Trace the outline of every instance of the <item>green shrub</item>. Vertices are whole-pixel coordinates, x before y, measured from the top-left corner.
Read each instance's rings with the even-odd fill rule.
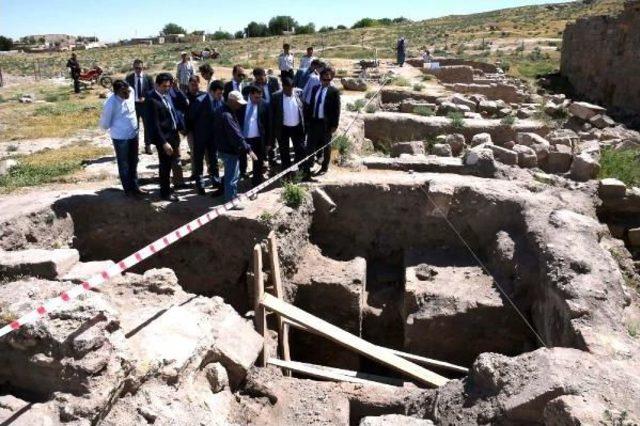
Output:
[[[410,81],[406,78],[401,76],[398,76],[391,79],[391,84],[398,86],[406,87],[410,85]]]
[[[18,146],[14,144],[10,144],[7,148],[6,151],[9,152],[13,152],[17,151],[19,147]]]
[[[460,130],[464,129],[465,125],[464,120],[464,114],[463,114],[459,112],[450,112],[447,116],[451,121],[451,123],[452,127],[456,130]]]
[[[425,74],[424,76],[423,74],[422,80],[425,81],[431,81],[434,77],[433,75],[429,74]]]
[[[417,83],[413,85],[413,90],[416,91],[421,92],[425,87],[424,85],[420,83]]]
[[[377,94],[377,92],[371,91],[370,91],[366,93],[365,96],[366,99],[370,99],[374,98]]]
[[[282,195],[284,203],[289,207],[296,209],[300,207],[304,200],[306,193],[306,189],[297,183],[285,182],[284,187]]]
[[[434,111],[430,108],[425,106],[418,106],[414,108],[413,113],[417,115],[424,116],[431,116],[435,115]]]
[[[333,143],[333,147],[337,150],[341,157],[345,157],[351,152],[353,145],[349,137],[345,135],[341,135],[336,138]]]
[[[365,109],[366,112],[371,114],[376,112],[378,111],[378,107],[376,104],[372,103],[368,105],[367,105]]]
[[[347,110],[349,111],[356,112],[360,112],[366,104],[365,100],[361,99],[357,99],[354,103],[348,103],[347,106]]]
[[[503,118],[502,117],[501,124],[509,126],[512,126],[514,123],[515,125],[516,117],[512,115],[508,115]]]
[[[640,186],[640,149],[625,150],[617,151],[611,148],[607,148],[602,151],[601,160],[600,159],[601,168],[599,178],[616,178],[622,181],[629,186]]]

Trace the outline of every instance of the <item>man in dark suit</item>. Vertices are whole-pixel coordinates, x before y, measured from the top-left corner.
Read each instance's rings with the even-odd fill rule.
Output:
[[[210,177],[211,177],[212,186],[220,190],[222,185],[219,174],[218,163],[217,148],[215,134],[215,120],[218,113],[223,105],[223,85],[221,81],[218,80],[211,82],[208,93],[204,93],[191,103],[190,106],[187,125],[193,136],[193,174],[195,178],[195,184],[197,192],[201,195],[205,195],[205,192],[202,178],[203,172],[203,162],[205,155],[208,159]],[[216,196],[220,195],[220,191],[216,191],[211,195]]]
[[[340,93],[331,83],[335,75],[335,70],[331,67],[326,67],[321,71],[320,76],[321,84],[313,89],[311,96],[311,103],[307,106],[306,113],[309,124],[308,137],[308,152],[309,154],[323,147],[323,160],[319,175],[327,173],[331,159],[331,145],[328,145],[339,124],[341,104],[340,103]]]
[[[253,161],[253,168],[252,185],[256,186],[263,182],[263,168],[265,153],[265,146],[268,142],[270,138],[270,121],[269,110],[263,99],[262,88],[253,85],[248,87],[248,103],[240,108],[237,113],[238,121],[246,142],[257,157]],[[241,156],[240,161],[241,174],[246,171],[247,163],[246,154]]]
[[[245,86],[244,81],[246,79],[246,75],[245,71],[243,67],[239,65],[235,65],[232,70],[232,80],[228,82],[224,85],[224,90],[223,95],[225,103],[228,99],[229,92],[236,91],[242,92]]]
[[[134,59],[133,66],[134,71],[126,76],[125,80],[130,87],[132,88],[135,102],[136,115],[138,123],[138,125],[144,111],[144,104],[147,94],[154,89],[154,84],[151,76],[143,72],[144,70],[143,61],[139,59]],[[144,136],[145,152],[147,154],[152,154],[150,144],[146,130],[145,131]]]
[[[274,94],[271,104],[271,111],[272,123],[271,127],[272,133],[272,140],[277,141],[283,169],[290,167],[291,163],[289,145],[291,139],[293,145],[296,163],[301,160],[306,156],[305,140],[304,104],[300,97],[298,92],[294,88],[294,81],[289,77],[285,76],[282,80],[283,86],[283,90]],[[302,167],[305,178],[311,176],[306,162]]]
[[[160,194],[162,199],[168,201],[178,201],[177,197],[171,193],[170,180],[172,165],[178,158],[180,139],[178,131],[178,113],[169,95],[170,90],[172,86],[173,78],[170,73],[161,73],[156,76],[156,89],[148,93],[145,103],[146,128],[149,133],[149,139],[157,148],[159,160]]]
[[[273,76],[268,76],[264,68],[255,68],[253,71],[254,81],[254,85],[261,88],[263,100],[267,106],[270,104],[273,96],[276,92],[280,91],[280,84],[277,78]],[[271,167],[275,166],[275,153],[272,145],[267,147],[266,156]],[[248,96],[247,88],[245,88],[242,95]]]

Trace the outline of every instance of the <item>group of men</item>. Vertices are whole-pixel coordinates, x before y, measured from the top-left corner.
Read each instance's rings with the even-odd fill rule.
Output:
[[[151,153],[151,145],[156,147],[159,163],[160,195],[163,200],[177,201],[170,179],[173,172],[174,189],[184,186],[180,156],[181,135],[186,137],[191,153],[192,178],[197,192],[205,196],[204,162],[206,162],[213,197],[223,195],[226,201],[236,198],[239,179],[248,177],[248,157],[252,160],[252,186],[262,183],[267,166],[272,170],[279,166],[284,170],[310,156],[300,167],[301,180],[312,181],[316,155],[309,156],[319,150],[322,164],[315,175],[327,173],[331,159],[331,139],[340,124],[340,93],[332,84],[335,74],[334,69],[313,56],[313,48],[308,48],[296,73],[294,59],[289,45],[285,44],[278,58],[280,81],[262,68],[254,68],[249,81],[242,65],[233,66],[232,81],[213,80],[214,71],[209,64],[200,65],[198,76],[187,54],[183,53],[175,77],[168,73],[160,73],[153,79],[145,73],[142,61],[137,59],[133,63],[134,71],[123,80],[114,81],[112,95],[107,99],[101,118],[101,127],[110,130],[117,159],[120,178],[126,194],[137,198],[146,193],[138,187],[137,177],[139,121],[144,123],[145,153]],[[222,177],[218,166],[218,157],[223,161],[224,173]],[[206,83],[207,92],[200,90],[201,78]]]

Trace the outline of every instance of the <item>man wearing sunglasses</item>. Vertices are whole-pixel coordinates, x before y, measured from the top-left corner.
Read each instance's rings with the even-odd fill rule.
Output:
[[[139,197],[147,194],[138,187],[137,171],[138,159],[138,126],[135,103],[129,86],[124,80],[114,80],[113,85],[113,93],[105,103],[100,122],[102,128],[109,131],[112,139],[116,156],[120,180],[127,196]]]
[[[339,124],[341,104],[339,90],[330,85],[335,75],[335,70],[331,67],[326,67],[320,73],[320,80],[321,84],[313,89],[310,97],[311,101],[307,106],[306,113],[309,124],[308,143],[308,155],[323,147],[323,159],[321,168],[317,174],[319,175],[327,173],[331,159],[331,146],[329,143]],[[305,172],[305,180],[311,180],[309,172]],[[310,166],[306,168],[309,170]]]
[[[246,78],[246,73],[243,67],[239,65],[235,65],[232,70],[232,80],[228,82],[224,86],[223,96],[225,103],[228,99],[228,95],[233,91],[237,91],[242,92],[245,86],[244,81]]]
[[[125,80],[129,86],[133,89],[133,96],[135,103],[136,114],[138,125],[142,117],[144,123],[144,118],[142,115],[144,111],[144,102],[147,95],[150,91],[154,90],[154,85],[152,77],[149,75],[144,73],[144,68],[143,61],[139,59],[135,59],[133,63],[133,69],[134,71],[126,76]],[[145,129],[144,140],[146,154],[152,154],[151,145]]]

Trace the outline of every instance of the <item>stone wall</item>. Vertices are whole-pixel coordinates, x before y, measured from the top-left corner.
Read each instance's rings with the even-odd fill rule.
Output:
[[[613,110],[629,114],[640,114],[640,1],[634,0],[626,3],[624,11],[617,17],[601,16],[579,19],[576,23],[567,25],[564,35],[561,64],[561,73],[574,87],[576,94],[590,101],[604,105]]]

